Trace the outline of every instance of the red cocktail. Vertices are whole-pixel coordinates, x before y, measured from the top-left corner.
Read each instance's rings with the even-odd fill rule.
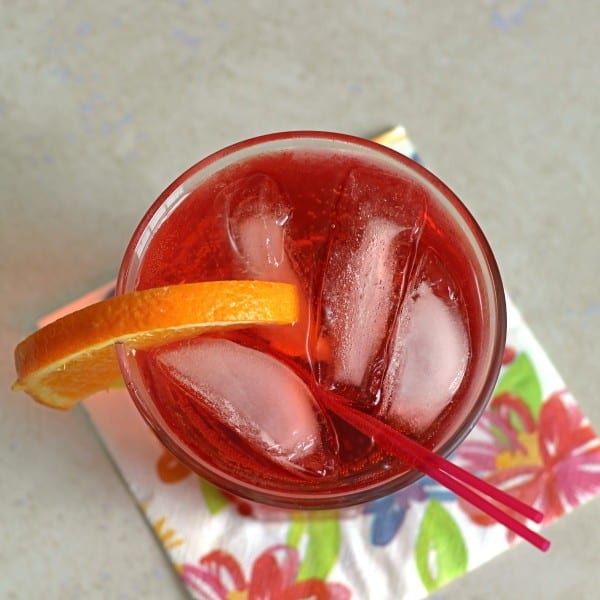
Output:
[[[477,224],[453,193],[425,169],[395,152],[365,140],[330,133],[296,132],[266,136],[231,146],[203,160],[175,181],[156,201],[138,227],[127,250],[118,280],[118,292],[196,281],[254,279],[295,283],[301,293],[301,320],[292,326],[246,329],[205,336],[149,351],[119,350],[126,381],[137,406],[164,444],[186,465],[229,492],[255,501],[291,508],[334,508],[367,501],[402,488],[420,475],[324,408],[321,398],[325,393],[377,417],[445,456],[452,451],[477,421],[492,391],[500,367],[505,334],[505,310],[502,286],[494,258]]]

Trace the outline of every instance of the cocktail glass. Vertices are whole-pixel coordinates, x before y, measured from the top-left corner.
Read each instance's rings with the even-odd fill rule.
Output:
[[[384,420],[443,456],[449,456],[475,425],[491,396],[500,368],[505,339],[506,317],[503,288],[496,261],[478,224],[453,192],[422,166],[392,150],[359,138],[327,132],[292,132],[267,135],[230,146],[202,160],[179,177],[156,200],[137,227],[124,256],[117,283],[117,293],[172,283],[225,279],[263,279],[297,284],[302,297],[301,321],[293,326],[226,333],[144,353],[120,345],[118,354],[126,385],[139,411],[169,451],[184,464],[230,494],[256,502],[291,509],[336,509],[367,502],[404,488],[422,474],[379,449],[368,438],[326,411],[318,401],[322,391]]]

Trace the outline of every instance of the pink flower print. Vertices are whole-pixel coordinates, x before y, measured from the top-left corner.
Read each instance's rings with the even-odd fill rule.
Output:
[[[577,506],[586,499],[600,492],[600,441],[578,407],[564,390],[553,394],[542,404],[537,424],[527,405],[516,395],[507,392],[496,397],[479,426],[487,431],[487,441],[465,441],[459,450],[458,456],[465,467],[484,476],[487,481],[541,510],[545,514],[544,523],[549,523],[564,514],[567,509]],[[460,504],[473,521],[483,526],[494,525],[494,520],[461,499]]]
[[[197,565],[184,564],[181,575],[186,585],[199,600],[349,600],[351,596],[350,590],[342,584],[328,582],[314,578],[301,581],[296,581],[300,564],[298,553],[295,549],[284,545],[276,545],[267,549],[256,558],[251,568],[250,575],[247,579],[239,562],[229,553],[219,550],[214,551],[202,557]]]

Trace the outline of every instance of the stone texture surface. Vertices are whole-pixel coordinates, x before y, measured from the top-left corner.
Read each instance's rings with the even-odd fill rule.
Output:
[[[0,561],[2,598],[184,598],[184,592],[80,409],[58,415],[11,393],[13,345],[34,327],[36,318],[113,277],[130,233],[151,201],[180,172],[206,154],[236,140],[274,130],[315,128],[369,135],[400,122],[406,125],[428,166],[461,196],[485,229],[498,257],[508,289],[593,424],[600,425],[598,354],[600,333],[600,216],[597,200],[600,184],[598,132],[600,93],[597,61],[599,12],[595,0],[567,3],[554,0],[488,0],[418,3],[398,0],[278,2],[274,0],[171,2],[31,0],[0,5],[0,260],[1,302],[0,421]],[[438,598],[470,600],[492,598],[589,598],[597,596],[597,557],[600,552],[600,502],[594,501],[548,529],[554,545],[546,556],[523,544],[437,593]]]

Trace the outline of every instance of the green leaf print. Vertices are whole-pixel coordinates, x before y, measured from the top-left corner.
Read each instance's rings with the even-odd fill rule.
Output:
[[[421,523],[415,549],[415,557],[418,572],[423,583],[428,592],[432,591],[465,573],[468,565],[467,549],[460,529],[448,511],[436,500],[430,500]]]
[[[494,396],[507,392],[517,395],[523,400],[530,410],[534,418],[538,420],[539,414],[543,399],[541,384],[536,370],[529,356],[525,353],[521,353],[517,357],[510,365],[497,384],[494,394]]]
[[[298,550],[303,556],[297,576],[298,581],[314,578],[325,580],[338,559],[341,538],[340,533],[339,519],[334,515],[325,517],[319,516],[313,516],[295,515],[292,520],[287,540],[288,545]],[[300,551],[299,545],[307,538],[304,552]]]
[[[207,481],[201,478],[200,481],[200,486],[203,497],[207,507],[211,515],[214,515],[221,511],[229,502],[219,489]]]
[[[294,513],[292,517],[290,528],[288,532],[287,545],[296,549],[298,549],[298,547],[306,529],[307,525],[306,517],[301,513]]]

